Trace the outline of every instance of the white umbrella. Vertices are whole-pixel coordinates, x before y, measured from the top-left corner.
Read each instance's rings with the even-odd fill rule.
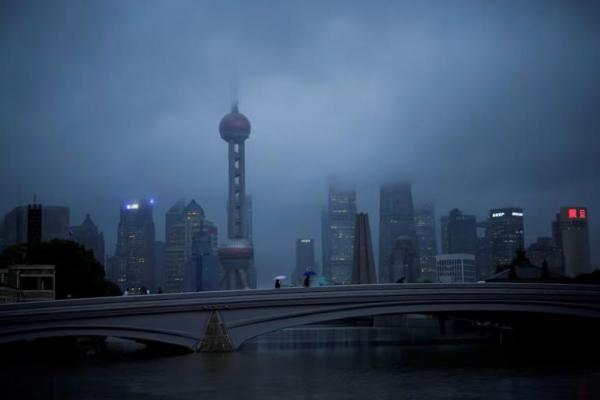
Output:
[[[275,280],[283,280],[287,278],[286,276],[282,275],[277,275],[279,276],[276,276],[272,279]]]

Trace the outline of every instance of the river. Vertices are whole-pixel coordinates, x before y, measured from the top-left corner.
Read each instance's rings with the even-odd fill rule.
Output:
[[[524,352],[522,348],[490,341],[451,340],[447,342],[408,340],[394,342],[394,338],[416,338],[414,331],[392,328],[322,326],[290,329],[263,336],[247,343],[238,352],[223,354],[177,354],[147,349],[143,345],[119,339],[109,339],[105,351],[100,356],[91,351],[58,356],[58,351],[41,354],[12,354],[2,357],[0,382],[4,399],[217,399],[394,399],[580,399],[600,399],[600,363],[590,354],[554,356],[552,350],[541,352]]]

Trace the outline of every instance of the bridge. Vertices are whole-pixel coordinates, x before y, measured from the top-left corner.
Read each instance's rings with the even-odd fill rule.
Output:
[[[146,342],[156,342],[186,347],[192,351],[231,351],[237,349],[247,340],[260,335],[285,328],[345,318],[397,314],[475,313],[479,315],[502,313],[595,319],[600,319],[600,286],[567,284],[517,283],[473,283],[469,284],[380,284],[258,290],[244,290],[60,300],[51,302],[19,303],[0,306],[0,343],[6,343],[44,338],[78,336],[105,336],[125,338]]]

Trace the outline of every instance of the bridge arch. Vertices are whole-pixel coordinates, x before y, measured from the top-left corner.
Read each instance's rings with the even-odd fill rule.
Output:
[[[503,313],[528,314],[585,318],[600,318],[600,312],[594,308],[584,309],[566,304],[557,304],[546,302],[491,302],[487,303],[436,303],[426,304],[418,303],[410,304],[400,303],[376,304],[353,307],[328,308],[320,310],[284,313],[263,318],[250,319],[227,323],[227,333],[234,349],[241,347],[246,341],[262,335],[288,328],[343,319],[385,315],[410,314],[471,313]],[[226,313],[223,320],[227,321]]]
[[[84,326],[54,327],[43,327],[32,329],[23,329],[5,334],[1,338],[0,343],[8,343],[44,339],[67,337],[112,337],[137,341],[147,343],[160,343],[185,348],[191,351],[195,351],[198,343],[198,339],[194,337],[176,332],[143,328],[86,325]]]

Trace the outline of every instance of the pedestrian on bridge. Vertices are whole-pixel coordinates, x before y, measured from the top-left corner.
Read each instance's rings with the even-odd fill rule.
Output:
[[[275,285],[275,289],[277,289],[281,288],[282,281],[287,277],[283,275],[278,275],[273,278],[275,282],[274,287]]]

